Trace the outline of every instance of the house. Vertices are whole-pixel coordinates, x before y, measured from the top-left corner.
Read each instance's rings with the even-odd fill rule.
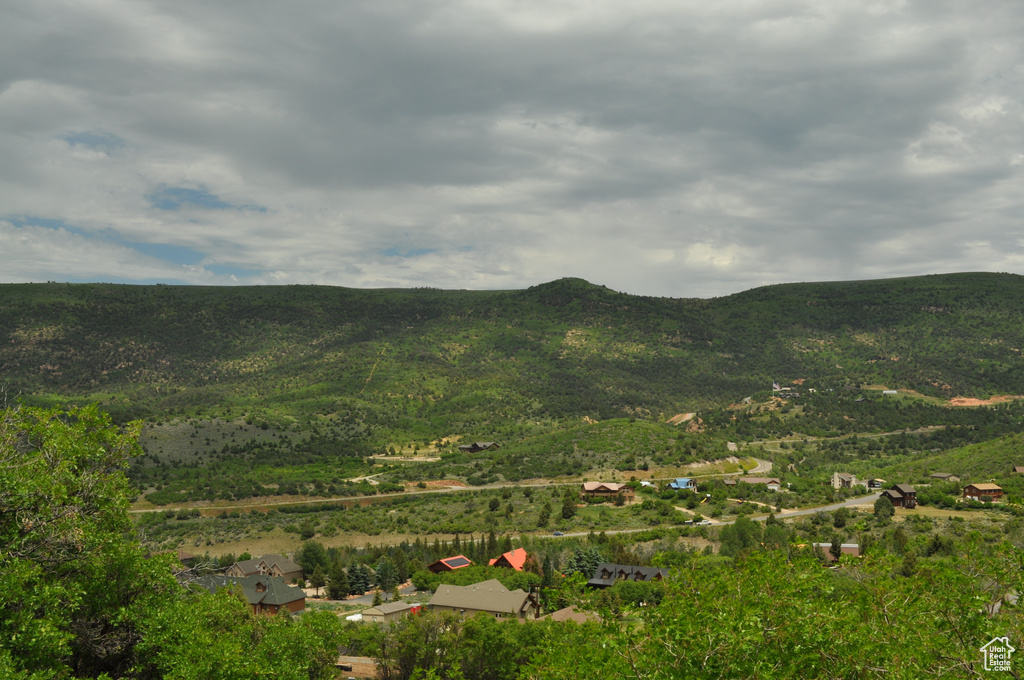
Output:
[[[576,609],[574,604],[541,617],[537,620],[548,620],[560,622],[571,621],[580,624],[590,621],[599,622],[600,618],[596,614],[588,612],[583,612]]]
[[[234,563],[225,570],[225,575],[238,578],[254,575],[268,575],[282,578],[287,582],[291,582],[296,579],[303,580],[304,576],[302,569],[299,565],[282,555],[278,554],[269,554],[261,557]]]
[[[634,498],[634,493],[633,489],[625,484],[619,483],[591,482],[584,482],[581,488],[582,495],[585,497],[606,498],[613,498],[621,494],[627,500]]]
[[[525,592],[520,589],[509,591],[496,578],[468,586],[458,586],[445,584],[439,585],[428,604],[430,611],[450,611],[458,613],[464,617],[471,617],[482,612],[500,619],[514,619],[522,621],[538,618],[540,610],[539,602],[534,594]]]
[[[1019,473],[1024,474],[1024,466],[1014,466],[1013,470],[1015,473]]]
[[[517,548],[509,552],[503,553],[500,557],[489,560],[489,566],[494,566],[513,569],[516,571],[522,571],[528,557],[527,552],[524,548]]]
[[[421,610],[421,605],[400,601],[394,601],[382,604],[363,611],[361,620],[373,623],[384,623],[395,620],[406,615],[419,613]]]
[[[834,489],[838,490],[844,488],[851,489],[855,486],[860,485],[864,485],[864,482],[857,480],[856,476],[850,473],[840,472],[834,472],[832,478],[831,483]]]
[[[302,612],[305,608],[305,594],[302,589],[287,584],[283,578],[269,575],[251,575],[243,577],[235,577],[224,575],[207,575],[190,582],[213,593],[223,588],[240,587],[254,614],[275,614],[283,608],[292,613]]]
[[[836,558],[831,552],[831,543],[813,543],[813,549],[822,551],[826,562],[835,562]],[[860,557],[860,549],[858,544],[847,544],[845,543],[841,545],[840,551],[842,556],[849,555],[855,557]]]
[[[894,507],[912,508],[916,507],[916,491],[912,486],[904,484],[896,484],[893,488],[883,491],[881,496],[889,498]]]
[[[961,478],[958,475],[950,473],[934,473],[930,475],[930,478],[946,482],[960,482]]]
[[[645,582],[659,581],[668,576],[668,571],[661,568],[603,563],[598,565],[592,578],[588,580],[587,585],[598,588],[605,588],[613,586],[617,581],[622,580]]]
[[[723,484],[727,486],[736,486],[738,482],[734,479],[728,478],[730,479],[725,479],[723,480]]]
[[[740,476],[739,481],[743,483],[755,485],[760,484],[764,484],[769,490],[776,491],[780,490],[781,486],[781,481],[777,478],[752,477]]]
[[[474,443],[459,446],[460,451],[468,453],[477,453],[483,451],[500,449],[500,445],[495,442],[472,442]]]
[[[679,491],[680,490],[696,491],[696,480],[689,478],[678,478],[668,484],[668,488]]]
[[[971,500],[980,500],[982,496],[988,496],[994,501],[1000,500],[1005,493],[998,485],[990,483],[974,483],[966,486],[963,491],[964,498]]]
[[[433,573],[438,573],[450,571],[469,566],[473,563],[469,559],[462,555],[455,556],[441,559],[427,566],[427,569]]]

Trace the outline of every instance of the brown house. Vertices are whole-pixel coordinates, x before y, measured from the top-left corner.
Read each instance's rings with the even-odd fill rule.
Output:
[[[450,571],[472,565],[472,561],[462,555],[458,555],[438,560],[427,566],[427,569],[433,573],[438,573]]]
[[[963,489],[963,497],[972,500],[980,500],[982,496],[988,496],[994,501],[1000,500],[1005,493],[998,485],[990,483],[979,483],[968,485]]]
[[[262,575],[253,575],[239,578],[220,575],[208,575],[191,582],[213,593],[223,588],[240,587],[251,607],[254,614],[275,614],[282,609],[295,613],[305,610],[305,594],[300,588],[288,585],[281,577]]]
[[[460,451],[468,453],[475,453],[488,450],[497,450],[501,447],[495,442],[472,442],[474,443],[459,446]]]
[[[520,589],[509,591],[496,578],[468,586],[440,585],[428,604],[431,611],[454,611],[465,617],[471,617],[482,612],[500,619],[514,619],[522,621],[534,619],[539,616],[540,607],[535,595],[525,592]]]
[[[916,507],[916,491],[912,486],[904,484],[896,484],[893,488],[883,491],[881,496],[889,498],[894,507],[912,508]]]
[[[635,494],[632,488],[623,483],[585,482],[581,488],[581,493],[585,497],[613,498],[621,494],[625,499],[630,500],[634,498]]]
[[[225,575],[237,578],[242,578],[254,575],[264,575],[275,576],[283,579],[287,582],[291,582],[296,579],[303,580],[304,575],[300,566],[283,555],[277,554],[270,554],[233,564],[225,570]]]

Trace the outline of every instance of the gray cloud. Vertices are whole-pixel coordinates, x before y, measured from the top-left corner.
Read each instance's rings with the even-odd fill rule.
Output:
[[[878,277],[966,270],[1024,271],[1024,54],[1024,7],[1008,2],[805,2],[637,3],[408,1],[263,3],[102,2],[25,4],[9,9],[0,36],[0,263],[10,280],[176,280],[200,283],[319,283],[356,286],[522,287],[570,274],[633,293],[680,296],[725,294],[769,282]],[[46,248],[55,231],[46,224],[64,224],[81,243],[81,260]]]

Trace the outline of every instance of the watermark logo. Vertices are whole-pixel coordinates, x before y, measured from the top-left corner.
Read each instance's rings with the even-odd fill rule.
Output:
[[[994,638],[986,644],[980,648],[984,658],[984,669],[987,671],[1011,671],[1011,656],[1015,649],[1010,645],[1008,637],[1004,636]]]

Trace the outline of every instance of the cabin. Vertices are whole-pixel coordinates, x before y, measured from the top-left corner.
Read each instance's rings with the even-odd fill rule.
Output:
[[[741,476],[738,481],[746,484],[757,485],[762,484],[766,486],[769,490],[776,491],[780,490],[781,486],[781,481],[777,478],[751,477]]]
[[[632,499],[635,495],[633,489],[625,484],[619,483],[591,482],[584,482],[581,488],[581,493],[584,498],[612,498],[621,495],[628,500]]]
[[[916,491],[912,486],[904,484],[896,484],[891,489],[885,490],[882,494],[883,497],[887,497],[892,503],[894,507],[913,508],[917,506],[916,497]]]
[[[510,568],[516,571],[522,571],[528,557],[527,552],[524,548],[517,548],[513,550],[505,553],[500,556],[489,561],[489,566],[493,566],[505,568]]]
[[[472,561],[462,555],[458,555],[441,559],[427,566],[427,569],[433,573],[438,573],[450,571],[472,565]]]
[[[695,479],[689,478],[677,478],[668,484],[668,488],[678,491],[686,490],[687,491],[696,491],[697,485]]]
[[[966,486],[963,491],[963,497],[970,500],[980,501],[983,496],[990,497],[994,502],[1002,499],[1004,492],[998,485],[991,483],[974,483]]]
[[[234,563],[225,570],[225,575],[237,578],[242,578],[254,575],[264,575],[275,576],[283,579],[287,582],[304,579],[302,568],[297,564],[283,555],[277,554],[269,554],[261,557]]]
[[[950,473],[934,473],[930,475],[930,478],[938,481],[947,482],[960,482],[961,480],[960,476]]]
[[[496,450],[500,449],[500,445],[495,442],[472,442],[474,443],[459,446],[459,450],[466,453],[477,453],[483,451]]]
[[[254,614],[276,614],[283,609],[291,613],[298,613],[305,609],[305,594],[302,589],[289,585],[281,577],[265,575],[253,575],[242,577],[235,577],[224,575],[207,575],[190,582],[213,593],[223,588],[240,587]]]
[[[361,620],[373,623],[386,623],[397,619],[407,615],[419,613],[422,605],[399,601],[394,601],[381,604],[361,612],[362,616]]]
[[[587,585],[596,588],[605,588],[613,586],[618,580],[628,581],[649,582],[662,580],[668,576],[668,570],[661,568],[603,563],[598,565],[592,578],[588,580]]]

